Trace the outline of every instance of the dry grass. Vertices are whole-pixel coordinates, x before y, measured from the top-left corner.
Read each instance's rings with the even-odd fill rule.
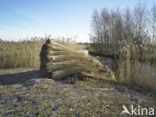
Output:
[[[81,50],[85,48],[85,46],[83,45],[77,44],[72,41],[72,38],[66,38],[62,37],[56,38],[46,37],[42,38],[38,37],[35,37],[33,38],[16,42],[14,41],[0,41],[0,68],[13,68],[24,67],[39,68],[40,64],[40,59],[39,55],[40,55],[41,48],[46,39],[49,38],[54,40],[58,42],[65,43],[63,44],[72,43],[69,47],[70,47],[76,50]]]
[[[35,68],[39,67],[40,63],[39,59],[40,60],[39,56],[41,47],[44,42],[44,39],[40,39],[40,41],[37,37],[37,39],[27,40],[25,40],[17,42],[8,42],[10,41],[4,42],[0,42],[0,68],[9,68],[26,67],[30,67]]]
[[[1,95],[0,100],[0,115],[6,117],[22,117],[26,116],[30,117],[98,117],[121,117],[120,113],[121,113],[123,104],[128,106],[131,105],[137,106],[138,105],[149,108],[154,107],[152,108],[156,109],[156,98],[136,91],[130,90],[124,86],[107,81],[97,80],[79,81],[75,84],[69,84],[65,81],[55,81],[51,79],[45,79],[40,76],[37,72],[20,73],[20,69],[17,74],[21,74],[18,77],[22,79],[23,82],[19,83],[18,81],[5,85],[4,86],[5,82],[1,82],[0,87],[0,94]],[[16,80],[15,74],[11,74],[13,71],[8,75],[0,76],[1,80],[5,78],[10,78],[14,77],[13,82],[15,78]],[[28,80],[24,80],[35,75],[37,76]]]
[[[91,56],[87,56],[83,53],[79,52],[81,50],[79,49],[74,49],[77,48],[82,48],[81,46],[77,45],[76,47],[72,44],[63,44],[55,42],[51,40],[47,40],[47,41],[43,46],[41,52],[41,68],[43,76],[50,77],[55,79],[59,79],[67,77],[65,76],[74,75],[80,73],[81,73],[85,76],[95,77],[96,78],[113,79],[113,74],[112,72],[108,70],[109,69],[97,60]]]
[[[82,44],[72,43],[74,44],[64,44],[68,46],[68,48],[72,48],[73,50],[80,51],[86,49],[88,47],[86,45]]]

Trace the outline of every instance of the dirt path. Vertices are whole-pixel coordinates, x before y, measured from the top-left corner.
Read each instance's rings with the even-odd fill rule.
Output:
[[[36,117],[70,117],[68,116],[75,117],[122,117],[120,116],[128,117],[128,115],[120,115],[122,110],[122,106],[125,105],[128,107],[133,104],[136,108],[139,104],[141,107],[152,108],[156,109],[156,96],[149,93],[142,92],[138,87],[133,90],[129,89],[129,88],[119,84],[108,81],[93,80],[83,81],[77,81],[76,84],[71,84],[67,81],[55,81],[51,79],[45,79],[40,77],[40,71],[29,70],[19,69],[14,70],[1,70],[0,73],[0,117]]]

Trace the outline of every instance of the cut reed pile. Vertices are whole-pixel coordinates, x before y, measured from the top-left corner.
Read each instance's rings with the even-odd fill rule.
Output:
[[[40,57],[41,63],[40,68],[42,72],[42,75],[45,77],[56,79],[63,79],[69,76],[75,75],[81,78],[86,77],[106,79],[113,79],[113,75],[111,71],[105,66],[102,65],[99,61],[94,58],[90,56],[86,56],[85,54],[81,53],[77,50],[73,49],[73,45],[71,44],[65,44],[57,43],[49,39],[48,39],[44,45],[43,45],[41,50]]]

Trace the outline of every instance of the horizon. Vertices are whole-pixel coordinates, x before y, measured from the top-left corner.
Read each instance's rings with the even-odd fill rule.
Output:
[[[0,12],[1,16],[0,23],[0,39],[7,40],[12,41],[10,40],[17,41],[23,39],[34,37],[44,37],[46,33],[48,36],[49,34],[53,37],[63,36],[68,37],[78,36],[77,40],[75,41],[80,42],[89,42],[89,35],[91,31],[91,17],[95,9],[100,10],[103,8],[113,9],[116,8],[120,8],[121,11],[125,11],[123,10],[128,7],[131,8],[135,7],[138,2],[144,3],[147,7],[151,7],[153,3],[155,4],[154,0],[133,0],[129,1],[119,0],[95,0],[97,1],[91,0],[84,0],[86,1],[81,0],[77,1],[71,0],[65,0],[57,1],[45,0],[44,2],[40,0],[21,0],[23,1],[17,0],[12,1],[10,0],[0,0],[1,4],[0,5]]]

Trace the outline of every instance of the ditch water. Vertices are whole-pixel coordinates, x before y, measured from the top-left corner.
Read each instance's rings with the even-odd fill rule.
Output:
[[[115,77],[117,81],[122,83],[126,83],[133,86],[137,86],[141,87],[145,89],[151,90],[156,92],[156,64],[150,64],[142,63],[138,61],[133,62],[129,60],[122,61],[114,59],[102,57],[98,57],[99,61],[103,63],[103,64],[108,66],[114,73]]]
[[[145,89],[151,90],[155,92],[156,92],[156,63],[154,64],[150,64],[144,63],[137,61],[133,62],[129,60],[122,61],[117,59],[108,58],[106,57],[102,57],[96,56],[96,57],[99,61],[105,65],[107,65],[109,69],[111,69],[114,73],[116,80],[119,82],[127,84],[134,86],[138,86]],[[87,53],[86,55],[88,55],[88,52],[86,49],[84,53]]]
[[[88,50],[86,49],[87,50],[83,50],[79,51],[81,52],[88,56],[89,54]]]

